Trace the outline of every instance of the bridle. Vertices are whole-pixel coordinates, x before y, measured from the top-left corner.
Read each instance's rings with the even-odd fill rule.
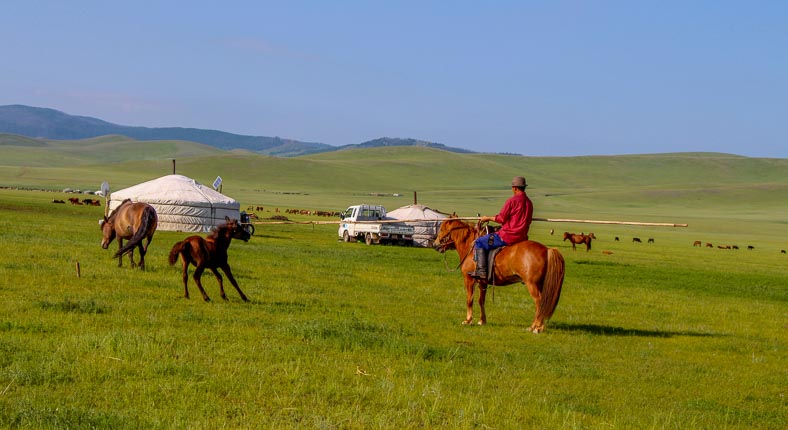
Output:
[[[470,246],[468,251],[465,255],[461,257],[456,269],[449,269],[445,252],[451,245],[456,249],[455,245],[456,241],[451,238],[451,233],[458,230],[467,229],[473,229],[474,227],[462,222],[462,225],[458,226],[452,228],[438,240],[438,244],[440,247],[441,251],[444,255],[444,265],[448,272],[455,272],[459,270],[467,257],[473,252],[474,247]]]

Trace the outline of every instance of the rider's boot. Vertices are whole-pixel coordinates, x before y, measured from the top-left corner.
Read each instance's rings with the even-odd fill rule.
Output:
[[[487,280],[487,257],[488,251],[482,248],[475,247],[474,252],[474,259],[476,263],[476,267],[475,271],[467,273],[469,276],[483,280]]]

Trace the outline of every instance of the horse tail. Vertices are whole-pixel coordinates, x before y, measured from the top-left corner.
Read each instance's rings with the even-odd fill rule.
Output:
[[[189,244],[188,240],[184,240],[179,242],[175,243],[169,254],[168,261],[170,265],[174,265],[178,258],[181,253],[187,251]]]
[[[554,248],[548,248],[548,259],[547,270],[543,282],[541,294],[539,312],[541,314],[536,317],[547,321],[551,317],[558,303],[564,278],[564,259],[560,252]]]
[[[147,236],[149,228],[152,222],[156,220],[156,212],[151,206],[147,206],[144,208],[140,226],[134,233],[132,237],[128,240],[126,244],[115,253],[115,257],[118,257],[132,249],[136,246]]]

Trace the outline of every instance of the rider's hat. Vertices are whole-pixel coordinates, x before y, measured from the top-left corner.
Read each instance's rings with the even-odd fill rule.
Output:
[[[526,181],[524,177],[520,176],[515,176],[512,181],[511,186],[514,187],[527,187]]]

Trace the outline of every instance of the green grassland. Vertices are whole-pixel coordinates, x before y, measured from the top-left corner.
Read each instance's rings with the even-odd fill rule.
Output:
[[[788,247],[788,160],[747,158],[721,154],[665,154],[607,157],[528,157],[453,153],[423,148],[379,148],[282,159],[245,153],[193,154],[185,142],[150,157],[132,143],[123,162],[101,153],[115,147],[108,137],[103,150],[71,151],[76,162],[52,162],[42,155],[25,164],[22,145],[3,144],[0,186],[24,188],[0,190],[0,428],[592,428],[596,429],[783,428],[788,416],[785,397],[788,384],[788,257],[778,251]],[[250,303],[243,303],[230,287],[225,303],[210,273],[202,278],[213,303],[203,303],[191,282],[192,299],[184,300],[179,268],[166,265],[168,249],[186,234],[157,231],[143,272],[121,266],[99,245],[102,208],[52,204],[64,188],[97,189],[102,180],[119,189],[172,172],[172,158],[177,158],[177,171],[209,185],[218,174],[224,179],[223,191],[246,206],[266,206],[261,217],[272,216],[274,208],[340,209],[361,202],[384,204],[389,209],[411,203],[416,190],[420,202],[447,212],[494,214],[507,196],[510,176],[525,174],[537,216],[688,223],[690,227],[676,228],[534,222],[531,238],[561,250],[566,259],[566,277],[559,307],[542,335],[527,333],[535,308],[523,286],[496,287],[488,298],[488,326],[464,326],[464,295],[455,252],[444,256],[430,249],[339,243],[334,225],[260,225],[249,243],[232,242],[229,261]],[[574,250],[559,237],[564,230],[596,232],[592,251]],[[690,246],[695,239],[715,243],[713,249]],[[739,250],[720,250],[717,245],[739,245]]]

